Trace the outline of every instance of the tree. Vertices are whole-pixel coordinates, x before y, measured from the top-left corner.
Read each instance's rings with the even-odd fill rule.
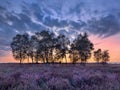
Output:
[[[80,59],[81,59],[81,63],[85,64],[87,62],[87,58],[88,60],[91,56],[91,52],[94,48],[93,49],[93,44],[88,38],[88,37],[87,33],[82,34],[84,35],[80,34],[78,36],[73,42],[71,46],[71,50],[73,50],[74,52],[74,50],[78,51]]]
[[[98,51],[94,51],[94,60],[97,61],[98,64],[102,58],[102,50],[100,49],[96,50]]]
[[[22,40],[24,49],[24,55],[28,56],[26,58],[28,59],[28,63],[29,63],[30,53],[30,49],[29,51],[30,47],[30,44],[29,37],[28,33],[24,33],[22,36],[23,38],[23,42]]]
[[[108,50],[104,50],[106,51],[103,51],[102,56],[102,63],[105,64],[109,61],[110,58]]]
[[[60,59],[61,58],[62,60],[64,57],[67,64],[67,59],[66,55],[68,52],[69,48],[68,48],[70,44],[70,42],[68,38],[64,35],[61,34],[58,36],[56,42],[57,40],[56,51],[56,57]]]
[[[80,56],[78,51],[76,50],[71,50],[70,53],[69,59],[70,57],[70,59],[73,64],[78,63],[76,62],[80,60]]]
[[[26,45],[25,47],[26,42],[25,39],[27,38],[23,36],[25,35],[22,35],[18,34],[14,37],[13,38],[13,42],[12,40],[11,46],[13,54],[13,56],[16,60],[20,60],[20,62],[21,64],[23,60],[26,59],[27,56],[26,51]]]
[[[36,49],[37,53],[36,51],[37,58],[36,56],[37,59],[42,59],[44,63],[45,62],[48,63],[53,61],[53,55],[54,41],[54,34],[47,31],[41,31],[43,32],[39,32],[35,33],[36,42],[38,42],[38,44]]]
[[[36,44],[35,37],[33,36],[31,36],[29,42],[29,56],[31,59],[33,64],[34,61],[35,55],[36,46],[35,48]]]
[[[37,63],[40,61],[41,57],[41,53],[43,50],[42,44],[40,43],[40,39],[41,40],[39,35],[37,34],[40,32],[36,32],[38,33],[35,33],[35,35],[31,36],[30,45],[31,49],[30,47],[30,52],[32,53],[30,53],[32,61],[33,63],[35,61]]]

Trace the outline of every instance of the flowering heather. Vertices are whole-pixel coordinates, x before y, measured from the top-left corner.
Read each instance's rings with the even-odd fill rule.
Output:
[[[94,64],[89,64],[85,66],[79,65],[81,64],[51,64],[47,65],[39,64],[21,64],[23,65],[17,64],[0,64],[0,90],[120,90],[120,66],[118,65],[108,65],[106,66]]]

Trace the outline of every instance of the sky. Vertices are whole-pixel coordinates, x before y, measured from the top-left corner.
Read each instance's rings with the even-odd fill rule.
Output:
[[[94,43],[95,47],[95,50],[99,48],[103,49],[104,50],[109,50],[111,58],[110,57],[110,62],[120,62],[120,0],[0,0],[0,61],[1,63],[6,62],[16,62],[12,56],[12,54],[10,46],[12,39],[15,35],[19,33],[22,34],[25,32],[29,33],[32,36],[35,31],[49,30],[57,35],[60,33],[64,34],[72,40],[80,33],[87,32],[89,35],[90,40]]]

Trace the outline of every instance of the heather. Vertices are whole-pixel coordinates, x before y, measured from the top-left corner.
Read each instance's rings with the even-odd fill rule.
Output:
[[[108,64],[109,65],[95,64],[86,64],[86,66],[84,66],[80,64],[0,64],[0,90],[120,90],[120,65]]]

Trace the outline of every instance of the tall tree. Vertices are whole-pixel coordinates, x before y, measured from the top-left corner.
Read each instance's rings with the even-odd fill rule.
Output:
[[[54,34],[47,31],[43,31],[41,32],[37,32],[35,35],[36,38],[38,43],[37,51],[39,54],[39,58],[42,58],[44,60],[42,61],[48,63],[52,61],[53,61],[53,54],[54,40]]]
[[[68,38],[64,35],[60,34],[57,38],[57,47],[56,45],[57,52],[56,53],[57,57],[62,59],[65,58],[65,62],[67,63],[67,59],[66,54],[67,54],[69,50],[70,42]]]
[[[79,56],[81,60],[81,63],[85,64],[87,61],[91,56],[91,52],[94,48],[93,49],[93,44],[88,38],[88,37],[87,33],[82,34],[84,35],[80,34],[79,34],[77,38],[74,40],[71,48],[74,50],[78,51],[79,52]]]
[[[26,59],[27,55],[26,54],[26,50],[25,43],[26,43],[24,35],[17,34],[13,39],[12,44],[11,42],[11,46],[14,58],[17,60],[21,60],[20,61],[21,64],[23,60]]]
[[[23,38],[23,42],[22,40],[24,49],[24,55],[28,56],[27,57],[28,62],[29,64],[30,53],[30,49],[29,51],[30,45],[29,37],[28,33],[24,33],[22,36]]]
[[[30,45],[31,49],[30,47],[31,53],[31,58],[33,63],[35,61],[37,63],[40,61],[41,57],[40,58],[41,54],[43,48],[39,48],[43,46],[40,44],[40,37],[39,37],[35,34],[39,34],[37,33],[34,34],[36,35],[31,36]]]
[[[37,48],[36,47],[38,43],[37,44],[36,39],[34,35],[30,37],[29,44],[29,55],[32,61],[32,63],[34,63],[35,55]]]

